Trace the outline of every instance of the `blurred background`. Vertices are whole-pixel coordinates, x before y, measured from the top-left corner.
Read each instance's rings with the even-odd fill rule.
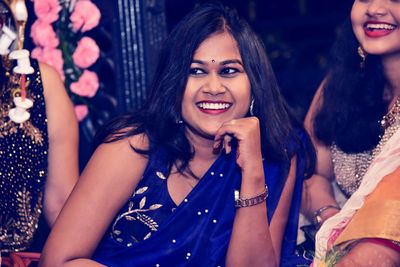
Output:
[[[84,0],[58,0],[61,7],[56,22],[50,22],[60,43],[56,49],[62,52],[60,71],[65,77],[65,86],[75,105],[75,109],[80,121],[80,169],[83,169],[93,150],[92,142],[96,131],[110,118],[133,110],[141,106],[146,98],[146,89],[152,76],[157,59],[157,51],[168,33],[181,18],[195,6],[206,1],[192,0],[87,0],[96,6],[101,15],[100,20],[92,23],[90,29],[74,30],[70,19],[72,14],[79,11],[87,22],[96,14],[95,10],[80,6],[78,11],[78,3]],[[263,41],[275,72],[283,94],[299,120],[303,120],[315,91],[325,75],[329,51],[341,24],[348,15],[353,1],[347,0],[328,1],[318,0],[221,0],[226,4],[237,9],[240,15],[247,19]],[[93,62],[84,67],[77,67],[77,62],[71,58],[79,43],[85,36],[94,41],[87,53],[97,51],[98,55]],[[71,84],[78,81],[85,71],[90,71],[95,82],[88,85],[93,86],[91,93],[87,95],[71,90]],[[33,1],[26,1],[29,11],[28,30],[38,19],[35,13]],[[33,50],[39,46],[37,41],[26,35],[26,48]],[[42,235],[37,235],[39,239],[34,246],[37,250],[41,249],[48,230],[44,229]],[[50,65],[58,63],[51,56],[46,58]]]
[[[146,89],[157,61],[157,51],[167,34],[181,18],[195,6],[206,1],[198,0],[91,0],[100,9],[101,17],[99,24],[84,34],[95,40],[100,50],[100,57],[89,69],[97,74],[99,81],[99,87],[94,96],[89,98],[80,97],[88,107],[88,112],[81,120],[81,139],[80,164],[82,169],[90,156],[92,149],[91,143],[95,132],[107,119],[134,109],[142,104],[146,96]],[[284,95],[299,120],[303,119],[314,93],[325,74],[329,51],[340,25],[348,15],[353,1],[346,0],[334,1],[308,0],[227,0],[222,2],[237,9],[241,16],[247,19],[263,41]],[[30,11],[29,26],[36,20],[31,0],[26,2]],[[29,38],[26,45],[31,49],[36,46]],[[69,91],[75,103],[78,96]],[[62,1],[73,5],[73,0]],[[65,34],[57,30],[57,36]]]

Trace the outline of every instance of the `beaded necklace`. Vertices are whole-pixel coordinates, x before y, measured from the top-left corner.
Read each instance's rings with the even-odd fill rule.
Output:
[[[384,130],[384,132],[383,137],[382,135],[378,144],[373,151],[372,155],[374,159],[377,155],[378,155],[381,150],[381,149],[386,143],[400,127],[400,123],[397,121],[399,117],[400,113],[400,95],[396,100],[393,106],[385,116],[383,116],[382,120],[379,122],[381,126]]]
[[[364,175],[374,158],[380,153],[381,149],[392,136],[400,127],[400,97],[398,97],[394,105],[388,112],[379,122],[385,132],[380,138],[378,145],[371,151],[367,151],[353,154],[349,154],[342,151],[335,144],[331,145],[331,149],[334,171],[336,177],[336,181],[341,189],[345,194],[348,197],[357,190],[362,180]]]

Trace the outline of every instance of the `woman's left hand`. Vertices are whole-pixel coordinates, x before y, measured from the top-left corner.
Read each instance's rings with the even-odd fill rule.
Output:
[[[232,149],[232,143],[235,139],[237,142],[237,164],[241,167],[242,171],[249,170],[262,166],[261,142],[260,139],[260,125],[257,117],[247,117],[245,118],[235,119],[224,123],[218,130],[214,139],[214,149],[224,149],[226,154],[230,153]]]

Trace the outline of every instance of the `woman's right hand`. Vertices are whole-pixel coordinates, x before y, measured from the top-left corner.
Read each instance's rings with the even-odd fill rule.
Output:
[[[251,170],[253,174],[258,169],[263,172],[262,161],[260,129],[260,124],[257,117],[247,117],[245,118],[235,119],[224,123],[218,130],[215,137],[214,147],[219,148],[224,147],[226,153],[230,153],[232,148],[232,142],[234,139],[237,143],[237,157],[236,161],[244,173],[247,170]],[[263,183],[264,185],[264,177],[262,173]]]

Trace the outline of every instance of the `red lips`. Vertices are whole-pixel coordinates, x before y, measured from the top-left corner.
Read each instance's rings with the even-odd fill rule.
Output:
[[[390,34],[396,29],[397,29],[397,26],[386,22],[376,21],[369,21],[364,24],[364,31],[367,36],[371,38],[377,38],[389,35]]]
[[[220,114],[225,112],[230,108],[232,104],[227,102],[219,101],[201,101],[196,104],[203,113],[205,113],[215,115]]]

